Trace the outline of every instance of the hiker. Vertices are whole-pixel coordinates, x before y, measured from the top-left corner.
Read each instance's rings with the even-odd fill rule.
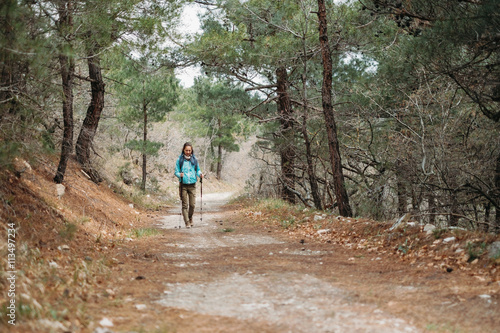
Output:
[[[183,147],[182,152],[176,163],[175,174],[179,179],[179,192],[182,203],[182,215],[187,229],[193,227],[193,222],[192,218],[195,210],[196,186],[197,178],[200,177],[200,181],[202,181],[203,175],[201,171],[197,160],[194,154],[192,145],[188,142],[186,142]]]

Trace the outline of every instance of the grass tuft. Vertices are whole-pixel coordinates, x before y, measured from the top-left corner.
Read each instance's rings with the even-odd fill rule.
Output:
[[[133,229],[131,232],[131,237],[134,236],[137,238],[154,236],[159,235],[161,234],[159,230],[154,228],[139,228],[137,229]]]

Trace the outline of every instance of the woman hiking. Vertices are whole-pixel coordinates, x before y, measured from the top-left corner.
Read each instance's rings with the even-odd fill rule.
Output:
[[[191,143],[186,142],[183,147],[182,152],[176,163],[175,174],[179,179],[180,193],[182,204],[182,215],[187,229],[193,227],[193,222],[192,218],[195,210],[196,186],[197,178],[199,177],[201,182],[203,176],[193,150]]]

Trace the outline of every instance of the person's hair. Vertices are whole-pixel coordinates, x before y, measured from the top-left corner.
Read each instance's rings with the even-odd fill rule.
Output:
[[[191,147],[192,151],[192,153],[190,154],[194,155],[194,150],[192,144],[189,142],[185,142],[187,143],[184,143],[181,154],[184,154],[184,150],[187,146]]]

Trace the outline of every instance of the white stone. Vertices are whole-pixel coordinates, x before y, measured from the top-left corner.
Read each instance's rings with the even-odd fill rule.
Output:
[[[27,161],[23,160],[23,163],[25,167],[28,171],[32,171],[32,167],[31,166]]]
[[[148,307],[144,304],[136,304],[135,306],[137,310],[144,310]]]
[[[426,224],[424,227],[423,231],[427,233],[428,234],[432,234],[433,232],[436,228],[434,225],[430,224]]]
[[[62,331],[64,332],[68,330],[67,326],[66,328],[62,323],[56,321],[52,321],[47,319],[40,319],[39,321],[38,319],[38,324],[43,328],[44,328],[52,332],[53,331],[58,332]]]
[[[106,327],[110,327],[114,326],[112,321],[111,320],[107,318],[104,318],[98,323],[102,326]]]
[[[494,241],[488,248],[488,254],[489,258],[494,259],[496,259],[500,257],[500,241]]]
[[[443,239],[443,243],[447,243],[452,242],[456,240],[456,237],[452,237],[454,236]]]
[[[56,190],[58,198],[58,199],[62,199],[61,198],[65,193],[65,186],[62,184],[56,184]]]

